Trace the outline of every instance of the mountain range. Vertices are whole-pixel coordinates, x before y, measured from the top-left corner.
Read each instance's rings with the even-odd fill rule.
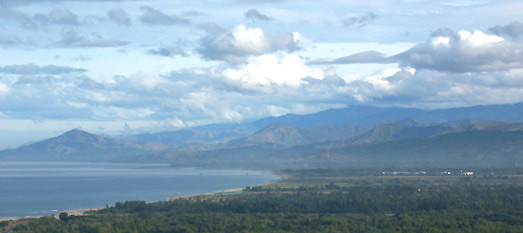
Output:
[[[339,127],[340,126],[366,127],[369,129],[378,125],[390,122],[395,122],[405,124],[413,120],[425,124],[437,124],[464,119],[474,119],[488,121],[523,122],[523,103],[516,104],[477,106],[446,109],[426,110],[410,108],[365,106],[355,105],[340,109],[332,109],[312,114],[299,115],[291,114],[275,117],[270,117],[251,122],[232,124],[216,124],[206,125],[180,130],[122,136],[121,139],[142,143],[161,143],[179,146],[197,142],[202,142],[210,144],[226,143],[231,140],[249,136],[273,124],[279,124],[299,127],[308,129],[329,126]],[[412,124],[416,122],[410,122],[412,126],[417,126]]]
[[[174,166],[226,168],[271,168],[325,166],[435,166],[439,165],[472,166],[510,166],[523,158],[523,129],[521,104],[498,106],[479,106],[467,108],[428,111],[413,109],[365,107],[359,106],[327,111],[306,115],[291,115],[267,118],[245,124],[212,125],[176,131],[111,138],[92,134],[76,129],[55,137],[15,149],[0,151],[0,160],[75,161],[110,162],[153,162],[170,163]],[[459,116],[478,116],[484,114],[484,118],[453,119]]]

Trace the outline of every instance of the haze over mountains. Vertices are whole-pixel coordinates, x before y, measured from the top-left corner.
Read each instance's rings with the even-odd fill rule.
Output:
[[[248,123],[229,125],[212,125],[176,131],[127,136],[116,139],[95,135],[79,130],[72,130],[60,136],[11,150],[0,151],[1,160],[74,161],[115,162],[166,162],[176,166],[244,168],[269,168],[323,166],[404,166],[429,165],[484,166],[490,165],[511,166],[523,157],[523,103],[511,105],[499,105],[429,111],[414,109],[354,106],[344,109],[331,110],[307,115],[287,115],[279,117],[271,117]]]
[[[422,124],[444,123],[461,119],[471,119],[492,121],[523,122],[523,103],[508,105],[497,105],[477,106],[462,108],[443,109],[433,110],[425,110],[410,108],[388,107],[360,106],[351,106],[341,109],[332,109],[312,114],[302,115],[290,114],[277,117],[271,117],[265,118],[252,122],[237,124],[217,124],[201,126],[182,130],[147,134],[143,134],[127,136],[121,138],[142,143],[164,143],[178,145],[183,145],[192,142],[202,142],[215,143],[226,142],[232,139],[248,136],[272,124],[280,124],[300,127],[305,128],[315,128],[325,126],[345,126],[347,125],[368,127],[368,129],[387,122],[395,122],[407,124],[407,121],[415,121]],[[417,123],[409,122],[414,125]]]

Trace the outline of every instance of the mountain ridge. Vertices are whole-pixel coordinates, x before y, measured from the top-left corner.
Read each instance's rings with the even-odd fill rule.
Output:
[[[115,158],[138,154],[144,154],[163,150],[165,147],[154,145],[145,145],[127,141],[95,135],[79,129],[73,129],[58,136],[14,149],[0,151],[0,158],[7,160],[26,160],[49,161],[109,161]]]
[[[442,123],[466,118],[491,121],[523,122],[523,103],[518,103],[514,104],[494,105],[482,105],[466,107],[446,109],[426,110],[411,108],[389,107],[381,107],[358,105],[351,105],[346,108],[338,109],[331,109],[311,114],[300,115],[294,114],[289,114],[276,117],[267,117],[251,122],[232,124],[213,124],[178,130],[154,133],[131,135],[120,138],[123,139],[143,143],[163,143],[182,146],[188,143],[199,142],[211,143],[212,144],[224,143],[230,140],[246,137],[272,124],[281,124],[305,128],[317,128],[323,126],[342,126],[347,125],[372,127],[385,123],[394,121],[394,122],[411,119],[422,122],[426,124]],[[415,124],[415,122],[410,122],[410,124]]]
[[[185,130],[182,134],[174,135],[183,143],[173,142],[171,132],[155,135],[159,137],[147,140],[156,144],[135,142],[118,138],[113,138],[96,135],[77,129],[66,132],[61,135],[14,149],[0,151],[0,159],[7,160],[125,162],[166,162],[174,164],[190,166],[224,166],[233,167],[237,165],[241,167],[268,164],[278,167],[282,164],[297,166],[319,165],[323,161],[335,164],[336,159],[347,162],[348,157],[356,163],[364,161],[361,156],[352,157],[345,152],[355,151],[370,158],[375,156],[364,151],[373,151],[378,154],[386,152],[379,150],[384,145],[398,145],[396,152],[390,152],[399,160],[399,150],[408,158],[410,151],[405,147],[401,147],[400,141],[406,143],[412,148],[424,147],[414,143],[425,143],[429,154],[445,157],[445,154],[437,155],[438,148],[429,145],[445,147],[439,151],[460,156],[459,151],[467,151],[480,154],[484,152],[469,147],[473,145],[490,153],[483,156],[490,158],[494,148],[501,154],[507,154],[515,158],[521,157],[521,148],[510,143],[521,141],[519,133],[523,132],[523,123],[517,122],[492,121],[484,119],[458,119],[442,122],[436,113],[427,122],[411,116],[417,114],[426,117],[427,111],[417,109],[383,108],[361,106],[338,110],[331,110],[303,116],[295,115],[286,115],[281,118],[295,124],[273,123],[254,131],[258,127],[280,118],[269,118],[247,124],[213,125],[213,130],[202,128]],[[502,114],[508,111],[522,112],[512,107],[523,107],[523,104],[485,107],[480,106],[446,111],[462,113],[455,116],[468,115],[502,109],[490,116]],[[462,141],[469,141],[469,145],[460,145],[455,147],[456,151],[445,151],[448,146],[441,143],[455,143],[442,139],[456,137],[452,135],[459,135],[475,138],[480,141],[471,141],[465,137]],[[358,122],[363,119],[369,122],[383,122],[376,125],[336,125],[347,122]],[[320,125],[317,127],[302,127],[296,125],[310,120],[308,126]],[[500,145],[494,145],[488,141],[489,133]],[[512,145],[513,152],[505,151],[501,145]],[[362,153],[355,148],[365,148]],[[155,142],[162,139],[166,144]],[[323,122],[314,122],[321,118]],[[208,141],[199,141],[202,137]],[[478,161],[486,161],[477,157]]]

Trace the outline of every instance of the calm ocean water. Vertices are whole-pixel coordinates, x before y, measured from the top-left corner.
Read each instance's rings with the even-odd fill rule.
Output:
[[[64,210],[103,207],[107,204],[112,206],[117,201],[134,200],[159,201],[174,196],[204,193],[261,184],[277,179],[275,175],[258,172],[246,171],[203,170],[193,169],[176,169],[161,165],[126,164],[73,163],[65,162],[0,162],[0,218],[48,215],[55,214]]]

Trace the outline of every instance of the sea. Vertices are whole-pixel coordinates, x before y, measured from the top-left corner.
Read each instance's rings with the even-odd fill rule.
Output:
[[[0,162],[0,218],[54,215],[66,210],[104,207],[128,200],[161,201],[177,196],[215,192],[230,189],[259,185],[278,179],[278,175],[257,171],[186,169],[175,168],[165,164],[124,164],[69,162],[8,162]]]

